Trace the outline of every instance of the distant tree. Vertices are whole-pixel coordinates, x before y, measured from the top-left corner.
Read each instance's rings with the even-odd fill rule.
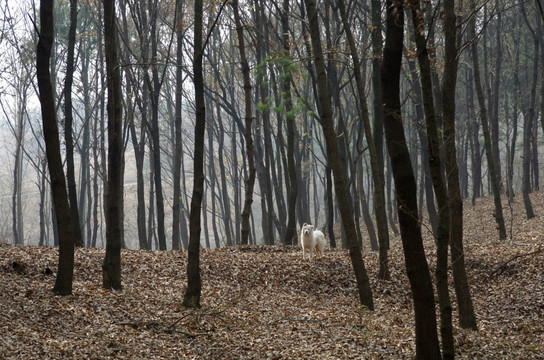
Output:
[[[103,264],[103,288],[121,290],[121,244],[123,220],[122,216],[123,210],[122,195],[123,189],[122,168],[123,144],[122,121],[121,77],[119,65],[115,8],[115,0],[104,0],[104,37],[108,95],[107,107],[108,119],[108,165],[106,191],[106,252]]]
[[[531,184],[531,176],[530,172],[531,162],[531,146],[533,142],[533,137],[538,135],[533,133],[535,113],[536,90],[538,79],[539,58],[540,54],[539,51],[540,43],[539,34],[533,29],[527,16],[524,3],[521,7],[524,18],[533,38],[534,48],[533,73],[529,101],[526,100],[522,102],[525,104],[523,132],[523,151],[522,174],[522,192],[527,219],[533,219],[535,216],[531,200],[529,195],[532,189]],[[540,21],[538,22],[538,28],[540,28]],[[540,17],[536,17],[539,21]]]
[[[364,89],[364,83],[360,70],[360,63],[355,42],[348,19],[345,5],[343,0],[337,0],[349,45],[354,65],[354,72],[359,100],[360,111],[359,116],[364,128],[370,155],[371,168],[375,189],[374,193],[375,199],[375,205],[379,242],[379,278],[387,280],[390,278],[388,260],[389,235],[387,223],[387,218],[385,206],[385,200],[383,176],[383,167],[380,168],[379,162],[379,158],[372,133],[366,101],[366,95]],[[383,165],[383,155],[381,161]]]
[[[68,295],[72,293],[72,287],[74,263],[74,239],[66,184],[62,162],[58,128],[55,107],[55,102],[50,73],[50,62],[54,31],[53,0],[40,0],[40,22],[39,39],[37,47],[37,75],[40,101],[42,112],[43,129],[53,197],[53,203],[57,221],[59,244],[59,260],[57,277],[53,291],[60,295]]]
[[[289,23],[289,0],[283,0],[280,18],[282,27],[282,34],[283,56],[282,64],[281,86],[282,102],[284,103],[285,111],[287,135],[287,165],[288,176],[286,176],[286,181],[288,193],[288,217],[284,243],[288,245],[294,245],[296,242],[296,205],[298,193],[297,172],[295,161],[295,150],[296,128],[291,92],[291,77],[290,68],[291,62],[290,51],[291,45]]]
[[[181,176],[182,148],[182,100],[183,80],[182,76],[183,56],[183,28],[182,24],[183,18],[183,1],[176,0],[176,12],[174,26],[174,30],[176,33],[176,56],[175,95],[174,143],[173,166],[173,194],[172,217],[172,250],[178,250],[181,248],[180,235],[180,230],[181,221],[185,222],[184,212],[180,212],[183,205],[181,197],[181,188],[180,180]]]
[[[493,152],[487,113],[479,66],[478,45],[478,41],[476,41],[476,16],[472,16],[468,23],[469,33],[473,39],[471,46],[471,50],[474,73],[474,80],[480,111],[480,120],[485,141],[485,150],[489,171],[491,185],[494,199],[495,209],[494,215],[499,231],[499,238],[502,240],[506,239],[506,231],[501,200],[500,180],[497,171],[495,158],[500,155]],[[471,6],[474,11],[476,7],[475,1],[471,0]]]

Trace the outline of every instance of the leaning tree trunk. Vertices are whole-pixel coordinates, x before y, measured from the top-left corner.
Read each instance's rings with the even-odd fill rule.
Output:
[[[106,195],[106,252],[103,264],[103,288],[121,290],[121,245],[123,223],[122,218],[122,193],[123,189],[122,178],[123,135],[122,128],[121,76],[119,67],[115,7],[115,0],[104,0],[104,34],[106,65],[108,97],[107,107],[108,121],[108,163]]]
[[[66,149],[67,177],[69,201],[74,234],[74,241],[76,246],[83,247],[84,243],[80,224],[78,206],[77,191],[75,177],[73,132],[72,95],[72,90],[74,67],[74,52],[76,39],[77,19],[77,0],[70,0],[70,24],[68,36],[68,45],[64,94],[65,102],[65,143]]]
[[[454,286],[458,305],[459,321],[462,328],[477,330],[476,319],[465,267],[463,244],[463,205],[459,182],[459,171],[457,161],[455,141],[455,87],[457,79],[457,38],[455,4],[455,0],[444,0],[444,17],[445,51],[444,73],[442,86],[444,143],[444,149],[451,221],[450,241],[452,269],[453,269]]]
[[[480,111],[480,117],[485,143],[485,149],[489,172],[491,184],[493,192],[495,208],[495,219],[497,223],[499,231],[499,238],[502,240],[506,239],[506,231],[501,200],[499,179],[497,173],[495,158],[499,156],[499,154],[493,154],[490,134],[483,90],[481,82],[479,67],[478,48],[477,50],[478,42],[474,40],[471,45],[472,58],[474,71],[474,79]],[[475,16],[470,20],[469,27],[469,31],[473,39],[475,36]],[[472,2],[472,8],[474,8],[474,0]]]
[[[318,107],[323,123],[323,128],[325,136],[327,149],[330,156],[332,169],[334,176],[334,186],[343,223],[349,245],[349,251],[357,282],[360,303],[369,309],[374,310],[373,298],[368,277],[357,237],[349,193],[347,188],[339,152],[336,132],[334,128],[328,91],[327,76],[321,43],[316,4],[315,0],[304,0],[307,7],[311,41],[317,78],[318,96]]]
[[[414,36],[417,48],[417,57],[420,70],[422,97],[426,123],[427,140],[429,151],[429,162],[432,182],[438,206],[438,224],[436,236],[437,257],[436,270],[436,283],[441,322],[440,329],[444,359],[454,359],[454,344],[452,322],[452,308],[449,294],[448,277],[448,246],[450,234],[450,212],[447,189],[441,163],[441,151],[434,103],[430,61],[426,43],[426,39],[424,30],[425,26],[419,2],[415,2],[410,6],[414,31]]]
[[[386,28],[386,36],[381,73],[384,117],[384,123],[387,147],[391,160],[392,169],[396,187],[398,216],[405,258],[406,269],[411,286],[415,313],[416,353],[416,359],[437,359],[441,357],[437,331],[435,303],[431,277],[424,251],[417,206],[417,189],[416,184],[405,137],[401,114],[400,91],[400,76],[403,47],[404,25],[404,13],[403,9],[404,1],[400,0],[388,0],[386,4],[387,11]]]
[[[47,160],[49,168],[51,188],[53,196],[53,204],[57,223],[59,243],[59,260],[57,277],[53,290],[57,295],[68,295],[72,293],[72,287],[74,263],[74,239],[68,197],[61,156],[61,149],[55,107],[55,102],[50,73],[49,65],[53,40],[54,21],[53,16],[53,0],[40,0],[40,33],[37,49],[37,75],[41,108]]]

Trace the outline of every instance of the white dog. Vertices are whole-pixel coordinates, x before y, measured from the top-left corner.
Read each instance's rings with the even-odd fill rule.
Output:
[[[303,251],[303,260],[305,260],[308,252],[308,257],[311,262],[314,250],[316,251],[316,256],[323,257],[326,243],[324,235],[320,230],[314,230],[314,226],[309,224],[304,223],[301,231],[300,240]]]

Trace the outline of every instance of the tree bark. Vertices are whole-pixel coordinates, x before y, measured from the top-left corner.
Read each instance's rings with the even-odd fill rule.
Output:
[[[57,276],[53,290],[57,295],[68,295],[72,293],[72,287],[74,263],[74,238],[68,197],[61,156],[61,149],[55,107],[55,102],[51,79],[50,69],[49,69],[53,39],[54,20],[53,15],[53,0],[40,0],[40,30],[37,48],[37,75],[40,101],[42,113],[43,130],[46,148],[46,153],[49,170],[54,210],[57,214],[56,218],[59,242],[59,259]]]
[[[384,123],[387,147],[391,160],[393,174],[396,186],[398,216],[405,258],[406,268],[412,291],[414,303],[416,336],[416,359],[437,359],[441,357],[437,331],[435,303],[430,273],[423,246],[420,223],[417,209],[416,184],[405,137],[401,114],[400,91],[400,75],[403,46],[404,22],[404,0],[387,0],[386,36],[381,73],[383,99]]]

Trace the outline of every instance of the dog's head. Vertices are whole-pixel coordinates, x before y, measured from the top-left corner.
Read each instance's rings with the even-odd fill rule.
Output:
[[[302,230],[303,234],[311,234],[313,231],[314,226],[306,223],[304,223],[303,226]]]

